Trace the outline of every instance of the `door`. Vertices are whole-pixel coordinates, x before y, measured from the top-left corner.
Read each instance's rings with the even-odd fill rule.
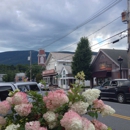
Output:
[[[109,85],[107,89],[108,93],[108,97],[111,98],[116,98],[116,91],[118,86],[118,82],[116,81],[111,81],[110,86]]]
[[[110,81],[106,81],[100,88],[101,93],[100,94],[101,97],[109,97],[108,89],[110,86],[111,81],[110,83]]]

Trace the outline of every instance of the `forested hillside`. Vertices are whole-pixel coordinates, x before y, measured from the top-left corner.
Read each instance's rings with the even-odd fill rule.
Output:
[[[7,52],[1,52],[0,55],[0,64],[9,65],[19,65],[17,64],[25,65],[30,63],[28,60],[28,56],[30,56],[30,51],[9,51]],[[38,51],[31,51],[31,55],[32,61],[31,59],[32,64],[37,64],[38,62],[38,56],[37,58],[38,54]],[[46,52],[46,56],[48,56],[49,52]]]

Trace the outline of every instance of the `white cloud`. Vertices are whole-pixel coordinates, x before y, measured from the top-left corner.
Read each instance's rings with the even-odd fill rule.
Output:
[[[103,40],[127,28],[126,24],[122,23],[121,18],[116,20],[108,26],[105,27],[99,31],[95,32],[97,30],[101,28],[116,18],[121,15],[122,11],[127,10],[127,3],[123,0],[107,11],[93,20],[91,19],[97,12],[105,7],[115,1],[93,0],[89,1],[83,0],[77,0],[73,1],[67,0],[55,0],[57,1],[48,0],[1,0],[0,5],[0,45],[2,49],[1,51],[26,50],[37,50],[41,47],[47,51],[55,51],[66,50],[75,51],[77,44],[81,37],[88,36],[91,44],[93,44],[97,41]],[[108,45],[103,47],[110,48],[119,48],[120,46],[116,44],[112,45]],[[126,44],[121,44],[121,48],[126,49],[126,48],[127,40],[123,40]],[[101,44],[102,46],[105,42],[98,45],[99,49]],[[110,42],[115,39],[110,39],[109,43]],[[90,36],[89,35],[95,33]],[[65,47],[70,46],[67,48]]]

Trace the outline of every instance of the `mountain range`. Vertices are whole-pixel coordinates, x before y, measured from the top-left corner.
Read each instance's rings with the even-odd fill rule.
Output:
[[[30,56],[30,51],[10,51],[6,52],[1,52],[0,55],[0,64],[7,65],[16,65],[20,64],[23,65],[30,64],[30,61],[28,61],[28,57]],[[38,51],[33,51],[32,49],[31,54],[31,63],[34,64],[38,64]],[[46,56],[48,56],[49,52],[46,52]]]
[[[7,65],[16,65],[20,64],[21,65],[25,65],[30,64],[30,61],[28,61],[28,57],[30,56],[30,50],[26,51],[13,51],[1,52],[0,55],[0,64]],[[31,53],[31,64],[38,64],[38,51],[36,51],[32,50]],[[56,53],[60,52],[58,53],[69,53],[73,54],[72,53],[74,54],[74,52],[64,51],[59,51]],[[50,52],[45,52],[46,54],[46,60]],[[97,52],[93,52],[92,52],[94,56],[95,54],[96,56]]]

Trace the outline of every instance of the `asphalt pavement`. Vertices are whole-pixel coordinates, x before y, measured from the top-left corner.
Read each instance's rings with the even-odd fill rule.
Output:
[[[104,103],[111,106],[111,107],[115,109],[116,113],[112,116],[109,116],[103,117],[99,114],[98,120],[102,122],[108,126],[112,128],[112,130],[130,130],[130,102],[128,102],[124,104],[118,103],[117,101],[113,100],[109,100],[103,99]],[[92,118],[87,115],[84,116],[91,120]]]

